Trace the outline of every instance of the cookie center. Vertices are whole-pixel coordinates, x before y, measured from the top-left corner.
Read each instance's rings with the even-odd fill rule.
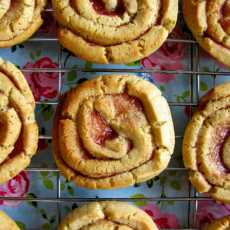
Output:
[[[225,141],[224,143],[223,152],[223,160],[225,165],[229,170],[230,168],[230,136],[228,136]]]
[[[96,143],[100,145],[104,145],[105,141],[107,140],[111,140],[117,137],[117,133],[113,130],[105,120],[100,114],[99,112],[95,111],[93,111],[91,115],[92,117],[92,125],[94,126],[91,133],[92,137]]]
[[[94,9],[97,13],[101,15],[114,16],[121,16],[125,12],[125,8],[122,0],[90,0],[92,4]]]
[[[230,0],[227,0],[223,6],[221,12],[222,18],[221,16],[221,21],[220,21],[222,26],[226,33],[230,35]]]

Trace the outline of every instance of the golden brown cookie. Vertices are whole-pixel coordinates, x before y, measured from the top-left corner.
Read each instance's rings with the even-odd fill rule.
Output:
[[[93,202],[81,207],[76,209],[67,215],[63,220],[57,230],[66,230],[64,229],[73,230],[132,230],[159,230],[155,224],[152,219],[148,214],[141,210],[136,207],[130,205],[126,203],[118,202]]]
[[[0,230],[20,230],[20,229],[13,220],[2,211],[0,211]]]
[[[92,80],[86,81],[65,95],[62,100],[56,113],[56,117],[53,132],[54,157],[58,166],[64,175],[68,180],[72,180],[80,186],[97,189],[99,188],[104,189],[126,187],[149,179],[160,174],[168,165],[173,152],[175,139],[173,124],[169,107],[164,97],[162,97],[161,92],[151,83],[135,76],[103,76]]]
[[[207,224],[201,229],[204,230],[229,230],[230,228],[230,216],[226,216],[226,217],[216,220],[209,224]]]
[[[200,45],[205,50],[211,55],[228,67],[230,67],[230,1],[228,0],[183,0],[183,8],[185,21]]]
[[[96,63],[130,63],[134,61],[139,60],[149,55],[158,49],[164,42],[176,24],[178,8],[178,0],[89,0],[74,1],[64,0],[52,0],[52,4],[54,9],[54,14],[60,25],[58,33],[58,37],[61,44],[72,52],[77,56],[88,61]]]
[[[201,102],[197,112],[194,114],[192,119],[186,129],[184,138],[183,149],[184,164],[189,170],[189,176],[192,183],[200,193],[208,192],[215,199],[225,203],[230,203],[230,147],[229,149],[230,141],[230,83],[225,83],[225,84],[217,86],[201,99]]]
[[[0,58],[0,184],[4,183],[17,175],[21,171],[25,169],[29,164],[32,156],[36,153],[38,141],[38,128],[35,119],[34,109],[35,107],[35,101],[28,85],[22,73],[12,64]]]
[[[43,21],[41,17],[41,14],[46,4],[46,0],[0,0],[0,48],[6,47],[10,47],[23,42],[33,35],[39,28],[42,25]]]

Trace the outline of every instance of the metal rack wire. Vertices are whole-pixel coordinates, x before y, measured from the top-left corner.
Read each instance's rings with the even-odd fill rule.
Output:
[[[190,101],[181,103],[175,102],[169,102],[171,107],[180,106],[185,106],[196,107],[200,97],[200,76],[205,75],[215,78],[218,75],[230,75],[230,71],[211,72],[201,71],[199,67],[199,47],[196,41],[189,39],[168,39],[169,42],[185,43],[191,46],[190,69],[188,70],[173,71],[171,70],[158,70],[151,68],[147,68],[141,69],[137,68],[125,69],[112,69],[94,68],[90,69],[78,68],[63,68],[61,60],[62,60],[62,51],[59,44],[57,52],[58,62],[58,68],[54,69],[40,68],[23,69],[22,71],[27,72],[52,72],[58,73],[59,79],[59,85],[58,89],[60,95],[62,90],[62,74],[70,71],[85,72],[89,72],[93,73],[98,72],[107,72],[114,73],[118,72],[139,73],[154,73],[152,72],[168,74],[182,74],[186,77],[190,78],[190,88],[191,94]],[[60,203],[67,202],[88,202],[98,200],[114,200],[114,198],[61,198],[61,186],[60,173],[57,168],[50,168],[41,167],[37,168],[27,168],[28,172],[57,172],[57,187],[56,189],[57,193],[55,197],[49,198],[22,198],[0,197],[0,200],[26,201],[37,202],[56,203],[59,211],[59,221],[60,219]],[[160,197],[138,198],[120,198],[115,200],[128,201],[132,202],[136,200],[143,201],[141,200],[156,201],[165,201],[188,202],[188,209],[187,228],[183,230],[195,230],[194,225],[196,221],[196,214],[198,201],[205,200],[210,200],[210,198],[204,197],[198,197],[195,191],[189,183],[189,193],[184,197],[170,197],[164,198]],[[57,38],[36,37],[30,39],[29,42],[34,42],[38,43],[43,42],[57,42]],[[52,105],[57,105],[59,101],[37,101],[37,105],[43,104]],[[178,171],[186,173],[186,169],[173,167],[166,169],[166,171]],[[52,140],[52,136],[40,135],[40,139]],[[180,140],[183,136],[179,136],[175,137]],[[215,85],[215,80],[213,80],[213,88]],[[45,11],[49,12],[52,10],[48,9]]]

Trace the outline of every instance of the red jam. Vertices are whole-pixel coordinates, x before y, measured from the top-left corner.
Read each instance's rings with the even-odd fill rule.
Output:
[[[221,154],[223,151],[224,144],[226,140],[227,140],[230,135],[230,127],[221,127],[217,129],[215,138],[214,143],[216,143],[215,147],[214,148],[214,153],[212,154],[212,158],[215,163],[220,171],[225,173],[229,172],[229,170],[225,165],[223,160]]]
[[[124,11],[125,13],[125,8],[122,0],[118,0],[118,5],[114,11],[108,11],[105,7],[104,2],[100,0],[90,0],[93,6],[93,7],[97,13],[101,15],[114,16],[119,16],[123,15]]]
[[[92,112],[92,122],[93,128],[91,132],[92,137],[95,141],[97,144],[102,145],[104,144],[106,140],[110,140],[115,138],[117,135],[116,133],[109,125],[100,114],[96,111]]]
[[[230,2],[229,4],[226,0],[226,2],[223,6],[220,13],[221,14],[221,18],[220,22],[223,28],[226,32],[226,33],[230,34]]]
[[[111,140],[117,137],[117,133],[113,130],[107,122],[101,115],[99,112],[95,111],[92,112],[91,122],[92,128],[91,133],[92,137],[95,141],[96,144],[102,145],[104,144],[106,140]],[[114,106],[116,110],[116,114],[120,115],[121,114],[125,114],[132,113],[134,114],[138,111],[143,111],[143,108],[141,103],[136,97],[128,96],[130,95],[123,93],[125,94],[120,94],[111,96],[113,100]]]

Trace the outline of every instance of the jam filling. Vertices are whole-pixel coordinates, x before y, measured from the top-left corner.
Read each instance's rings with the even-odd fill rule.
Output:
[[[221,9],[220,15],[221,15],[220,23],[223,29],[227,33],[230,35],[230,2],[228,1],[226,1],[226,2]]]
[[[92,127],[91,135],[96,144],[103,145],[104,145],[106,140],[111,140],[118,137],[118,135],[115,130],[113,130],[106,120],[102,117],[100,113],[96,111],[93,111],[91,117],[91,122],[93,129]],[[143,111],[143,108],[141,102],[135,97],[127,95],[129,94],[124,93],[122,94],[114,95],[112,96],[115,109],[116,109],[116,114],[121,115],[121,114],[134,113],[138,111]],[[130,149],[132,145],[130,143]]]
[[[215,148],[214,146],[214,151],[212,155],[212,159],[215,163],[217,167],[220,172],[226,173],[230,172],[230,170],[226,166],[223,160],[221,153],[223,153],[223,149],[225,141],[227,140],[230,135],[230,127],[228,126],[224,127],[221,127],[216,130],[216,134],[215,136],[214,143],[216,143]]]
[[[123,15],[125,11],[125,7],[122,0],[118,0],[118,4],[115,10],[113,11],[108,11],[105,7],[105,5],[103,1],[101,0],[90,0],[90,1],[92,4],[94,9],[97,13],[101,15],[112,16],[121,16]]]
[[[104,145],[105,141],[113,139],[117,137],[117,133],[113,130],[105,120],[100,114],[99,112],[95,111],[93,111],[91,117],[92,115],[92,124],[94,125],[93,129],[94,129],[91,133],[92,137],[95,141],[96,143],[100,145]]]

